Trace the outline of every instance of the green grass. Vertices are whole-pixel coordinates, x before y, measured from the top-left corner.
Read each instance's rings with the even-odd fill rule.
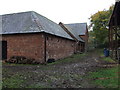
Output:
[[[102,60],[107,62],[114,63],[115,63],[115,61],[109,57],[103,57]]]
[[[37,84],[32,84],[25,88],[51,88],[53,87],[46,85],[48,86],[43,85],[40,83],[35,83]]]
[[[118,84],[118,79],[120,79],[118,76],[118,72],[120,72],[120,71],[116,65],[116,67],[103,69],[99,69],[95,72],[90,72],[87,78],[88,78],[93,81],[90,83],[92,83],[99,86],[107,88],[117,88],[119,83]]]
[[[50,65],[58,64],[67,63],[74,62],[81,59],[83,57],[89,54],[85,53],[82,53],[84,54],[75,54],[69,57],[59,60],[56,61],[52,63],[47,64]]]
[[[2,87],[5,88],[9,88],[7,87],[12,88],[22,88],[22,84],[24,83],[23,77],[22,79],[21,75],[17,74],[15,75],[14,75],[8,78],[3,78],[3,79]]]
[[[102,56],[101,60],[111,63],[115,63],[115,59],[114,61],[113,59],[109,57],[105,57],[103,51],[103,49],[96,49],[96,51],[99,55],[101,58]]]

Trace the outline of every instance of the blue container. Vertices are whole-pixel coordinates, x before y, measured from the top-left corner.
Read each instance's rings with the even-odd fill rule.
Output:
[[[105,47],[104,52],[104,56],[107,57],[109,56],[109,49],[108,51]]]

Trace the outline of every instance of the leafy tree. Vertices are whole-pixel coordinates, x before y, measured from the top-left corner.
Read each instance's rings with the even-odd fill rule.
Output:
[[[94,40],[97,44],[97,46],[102,46],[108,43],[108,23],[113,10],[114,6],[113,4],[109,9],[110,10],[107,10],[99,11],[90,17],[91,25],[92,23],[93,33],[94,33],[93,36],[94,38],[95,36]]]

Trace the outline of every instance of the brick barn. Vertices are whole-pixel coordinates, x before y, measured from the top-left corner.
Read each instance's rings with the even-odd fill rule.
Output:
[[[66,27],[68,31],[72,33],[76,38],[79,42],[78,44],[78,48],[76,49],[79,53],[79,49],[81,53],[82,52],[87,51],[88,45],[88,40],[89,36],[88,32],[87,23],[73,23],[69,24],[61,24],[65,26],[63,27]],[[80,50],[79,48],[79,44],[81,48]]]
[[[63,58],[73,55],[76,51],[75,52],[75,47],[76,41],[59,25],[50,20],[43,16],[38,14],[38,13],[31,11],[27,12],[26,12],[11,14],[1,15],[2,17],[2,32],[0,33],[2,36],[1,43],[2,41],[2,59],[8,59],[13,56],[24,56],[29,58],[33,58],[37,60],[38,62],[43,63],[52,58],[53,59],[57,60]]]
[[[77,30],[74,30],[68,27],[66,26],[68,25],[66,25],[61,22],[59,24],[71,37],[74,38],[75,42],[76,40],[75,49],[75,53],[80,53],[84,52],[84,50],[85,48],[84,49],[85,41],[80,37],[79,36],[79,32],[78,34]]]

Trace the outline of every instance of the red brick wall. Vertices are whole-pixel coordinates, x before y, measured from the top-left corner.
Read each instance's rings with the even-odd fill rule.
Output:
[[[46,38],[46,60],[51,59],[49,58],[54,58],[55,60],[67,57],[72,55],[73,53],[74,55],[75,49],[75,42],[70,40],[58,37],[50,35],[47,35]]]
[[[86,43],[88,41],[88,37],[86,35],[81,35],[80,37],[84,40],[85,40]]]
[[[8,41],[7,42],[7,56],[8,60],[11,56],[24,56],[28,58],[33,58],[37,60],[42,63],[43,62],[45,61],[45,35],[46,37],[46,60],[53,58],[55,59],[55,60],[64,58],[72,55],[73,53],[74,55],[75,49],[75,42],[71,40],[66,39],[59,37],[47,34],[41,34],[43,33],[39,34],[41,33],[37,34],[24,34],[8,35],[4,35],[2,36],[2,40]]]
[[[80,36],[85,42],[85,47],[84,45],[86,51],[88,47],[88,36],[89,38],[88,33],[85,34],[87,35],[80,35]]]
[[[7,42],[7,55],[8,59],[12,56],[24,56],[29,58],[33,58],[39,61],[40,62],[44,62],[44,36],[41,34],[17,34],[15,35],[4,35],[2,36],[2,40],[8,41]]]
[[[80,53],[81,51],[81,49],[80,42],[76,42],[75,47],[75,51],[76,53]]]

